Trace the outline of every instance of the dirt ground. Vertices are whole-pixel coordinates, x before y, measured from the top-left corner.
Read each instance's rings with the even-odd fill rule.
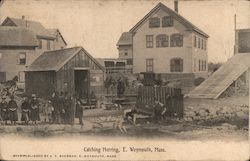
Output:
[[[189,120],[185,120],[186,115],[184,113],[184,119],[168,119],[159,124],[154,123],[146,119],[138,120],[138,123],[135,125],[127,123],[121,124],[126,128],[127,132],[123,132],[114,124],[122,118],[123,110],[115,110],[93,109],[84,110],[84,125],[82,128],[78,123],[78,119],[75,120],[75,125],[70,125],[54,124],[50,125],[41,123],[37,125],[32,125],[28,126],[19,124],[15,126],[5,125],[0,125],[0,135],[6,135],[11,134],[36,137],[51,137],[59,135],[66,136],[89,136],[116,137],[139,138],[137,137],[152,138],[177,139],[192,140],[200,139],[209,140],[213,139],[226,140],[248,140],[248,130],[249,121],[248,117],[249,101],[248,96],[243,97],[228,97],[215,100],[203,99],[193,99],[185,98],[184,103],[184,109],[185,113],[192,111],[198,112],[201,109],[207,109],[211,111],[214,109],[221,109],[231,111],[236,108],[236,113],[239,111],[241,115],[236,114],[232,117],[227,117],[226,114],[218,115],[219,117],[208,118],[204,117],[199,119]]]

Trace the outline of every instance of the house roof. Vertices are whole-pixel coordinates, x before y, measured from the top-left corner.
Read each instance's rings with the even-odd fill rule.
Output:
[[[58,35],[60,36],[65,44],[66,46],[67,44],[67,43],[59,30],[60,29],[47,29],[53,36],[54,37],[56,38]]]
[[[82,51],[103,70],[103,67],[87,52],[84,48],[80,47],[75,47],[71,48],[67,48],[58,50],[50,51],[45,52],[41,55],[28,67],[27,71],[58,71],[72,58],[78,53],[81,51]]]
[[[6,22],[13,22],[11,23],[15,26],[27,28],[31,30],[38,36],[48,38],[55,39],[55,38],[43,25],[39,22],[33,21],[22,19],[8,17],[3,21],[2,26],[8,26],[10,25]]]
[[[38,42],[37,41],[36,36],[32,31],[27,29],[27,28],[20,27],[4,26],[0,26],[0,46],[28,46],[33,47],[38,46]]]
[[[194,31],[208,38],[209,36],[204,32],[200,29],[194,25],[189,21],[176,12],[169,8],[163,4],[161,3],[159,3],[146,15],[132,28],[131,28],[130,32],[132,32],[132,33],[136,31],[144,22],[150,18],[150,16],[160,9],[161,9],[166,12],[170,15],[175,19],[181,23],[185,26],[190,30]]]
[[[132,45],[132,33],[130,32],[126,32],[122,33],[122,34],[120,38],[117,43],[117,46],[122,45]]]

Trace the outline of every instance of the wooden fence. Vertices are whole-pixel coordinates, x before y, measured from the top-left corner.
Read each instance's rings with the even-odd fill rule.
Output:
[[[138,90],[137,101],[136,105],[140,107],[138,108],[147,108],[151,111],[153,111],[153,107],[155,100],[157,100],[164,104],[167,108],[167,110],[166,115],[169,117],[177,117],[182,118],[184,109],[183,96],[181,89],[173,88],[162,86],[157,87],[147,86],[140,86]],[[169,97],[166,96],[170,95],[169,96]]]

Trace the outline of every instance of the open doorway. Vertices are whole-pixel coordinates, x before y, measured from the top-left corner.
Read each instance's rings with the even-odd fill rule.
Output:
[[[90,86],[89,77],[89,70],[76,70],[74,71],[75,77],[75,91],[77,95],[81,98],[88,98],[89,94],[89,84]]]

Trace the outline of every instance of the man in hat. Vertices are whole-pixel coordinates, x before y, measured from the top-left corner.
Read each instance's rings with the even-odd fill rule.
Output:
[[[14,97],[12,94],[10,97],[10,100],[8,104],[9,112],[9,118],[11,122],[11,125],[16,125],[16,121],[18,120],[17,109],[18,106],[17,105],[16,100],[15,102]]]
[[[31,106],[30,111],[30,119],[32,122],[32,124],[36,124],[38,120],[39,121],[40,121],[39,110],[39,103],[37,99],[35,94],[32,94],[32,98],[30,102],[30,108]]]
[[[23,99],[23,101],[21,105],[21,109],[22,113],[21,117],[21,121],[24,121],[25,124],[28,124],[29,120],[29,116],[30,104],[28,101],[28,97],[27,99],[26,95]]]
[[[117,88],[117,96],[119,97],[123,96],[123,95],[125,91],[125,84],[123,80],[122,80],[120,76],[119,79],[116,81],[118,81]]]
[[[7,125],[8,115],[8,104],[6,100],[6,96],[4,96],[3,95],[2,100],[0,104],[1,115],[3,122],[4,120],[6,125]]]
[[[156,122],[159,123],[160,123],[163,118],[163,116],[164,116],[166,112],[166,108],[163,103],[159,102],[161,101],[156,100],[154,106],[154,117]]]

